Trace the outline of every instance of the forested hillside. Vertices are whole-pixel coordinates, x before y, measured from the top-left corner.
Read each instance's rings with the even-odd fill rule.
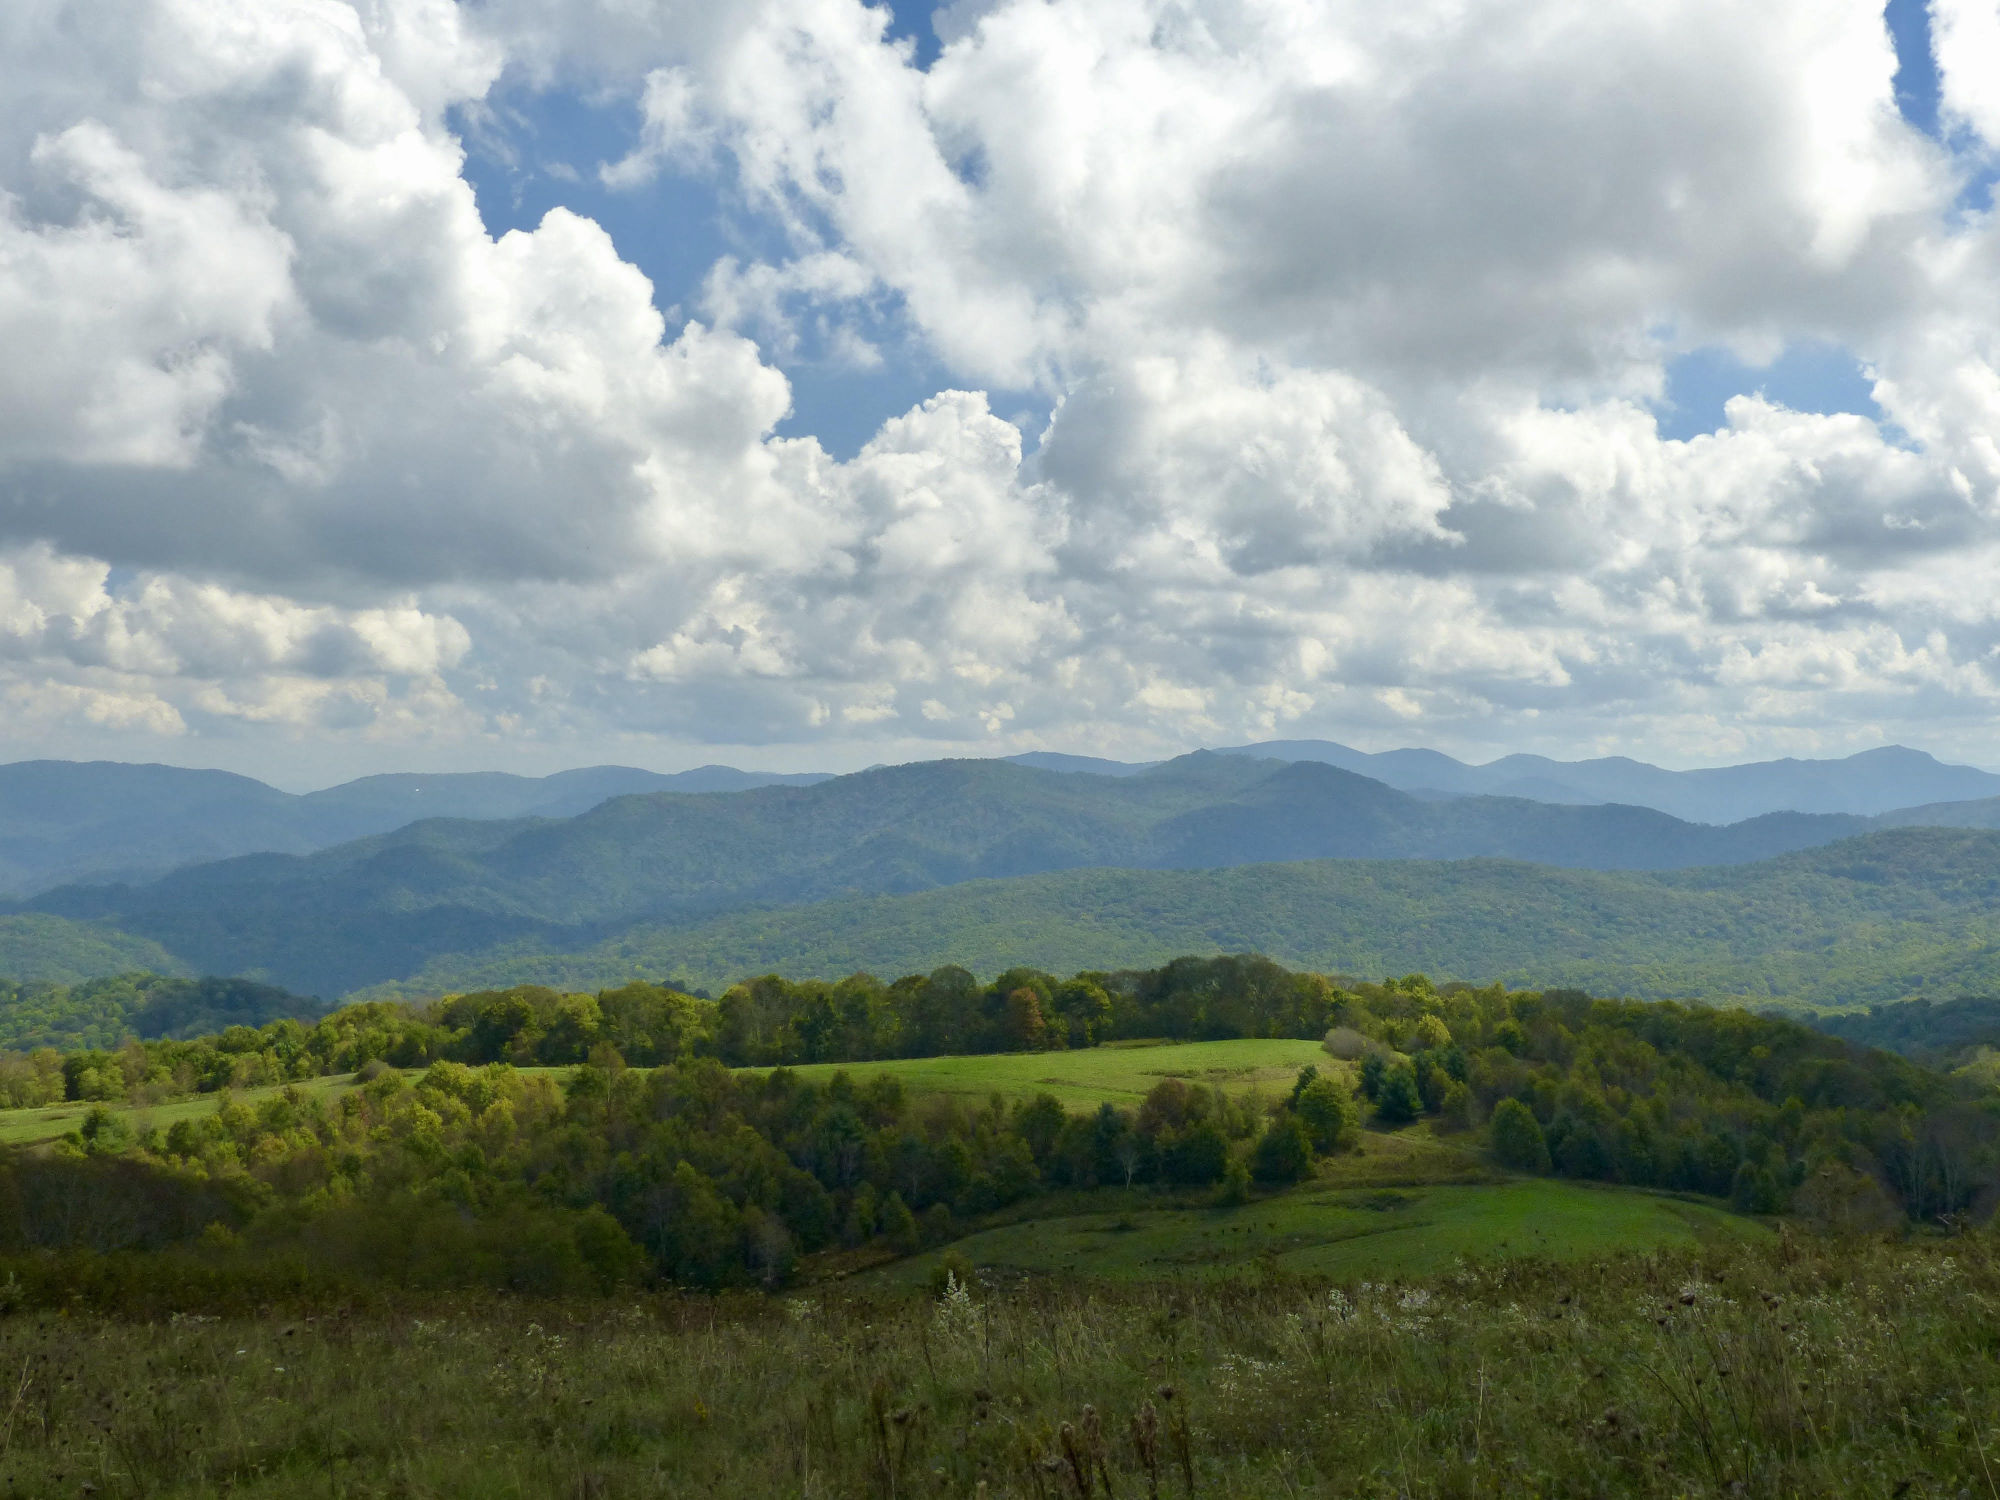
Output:
[[[1662,873],[1569,871],[1504,862],[1315,862],[1209,871],[1086,870],[730,916],[688,926],[639,926],[573,952],[540,951],[528,944],[439,959],[390,993],[416,994],[525,982],[597,987],[639,976],[715,990],[746,973],[910,972],[953,961],[986,974],[1020,963],[1061,970],[1094,963],[1140,967],[1189,951],[1258,951],[1313,968],[1362,975],[1420,971],[1482,983],[1571,985],[1603,993],[1735,1003],[1847,1007],[2000,987],[2000,833],[1915,829],[1886,832],[1749,866]]]
[[[620,797],[574,819],[520,823],[432,821],[302,858],[259,856],[196,867],[139,888],[72,888],[36,898],[34,909],[102,923],[157,942],[196,971],[260,975],[290,988],[330,996],[415,974],[442,955],[577,950],[643,923],[686,925],[724,914],[1081,867],[1202,868],[1321,857],[1439,859],[1500,856],[1562,866],[1656,868],[1745,861],[1824,842],[1868,826],[1855,818],[1776,815],[1721,829],[1688,824],[1649,810],[1619,806],[1561,807],[1510,799],[1423,800],[1332,767],[1197,754],[1129,778],[1057,773],[993,761],[934,762],[845,776],[809,788],[771,787],[730,795]]]
[[[185,974],[189,968],[159,944],[97,923],[74,921],[45,913],[0,914],[0,975],[22,977],[61,986],[136,971],[170,974]]]

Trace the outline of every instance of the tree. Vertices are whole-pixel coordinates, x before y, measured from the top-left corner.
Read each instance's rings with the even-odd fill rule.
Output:
[[[1440,1049],[1450,1046],[1452,1038],[1449,1031],[1441,1019],[1434,1015],[1424,1015],[1417,1024],[1415,1038],[1420,1045],[1427,1049]]]
[[[1289,1112],[1280,1115],[1270,1122],[1254,1150],[1251,1171],[1258,1182],[1274,1185],[1297,1182],[1310,1175],[1313,1163],[1312,1145],[1299,1118]]]
[[[1037,1050],[1041,1047],[1047,1027],[1041,1011],[1039,996],[1031,989],[1021,986],[1006,995],[1004,1027],[1008,1049],[1019,1051]]]
[[[1527,1106],[1517,1099],[1508,1098],[1500,1101],[1494,1109],[1490,1127],[1492,1148],[1497,1161],[1511,1169],[1539,1174],[1549,1173],[1551,1165],[1546,1139],[1539,1123]]]
[[[1213,1120],[1205,1119],[1191,1125],[1166,1148],[1163,1165],[1166,1175],[1174,1182],[1190,1185],[1205,1185],[1222,1179],[1230,1166],[1228,1142],[1222,1131]]]
[[[1384,1071],[1375,1099],[1377,1118],[1386,1124],[1405,1124],[1417,1119],[1423,1108],[1414,1068],[1408,1061],[1398,1061]]]
[[[1314,1149],[1322,1153],[1332,1152],[1347,1144],[1357,1123],[1356,1112],[1351,1095],[1329,1079],[1315,1077],[1296,1093],[1292,1107],[1304,1127]]]
[[[1362,1095],[1372,1103],[1377,1101],[1389,1066],[1387,1054],[1377,1049],[1369,1049],[1362,1057],[1359,1069],[1359,1084]]]
[[[1248,1171],[1242,1160],[1232,1157],[1228,1162],[1221,1182],[1217,1190],[1215,1201],[1219,1206],[1233,1206],[1243,1204],[1249,1197],[1250,1180]]]
[[[878,1230],[894,1248],[906,1252],[914,1251],[918,1244],[918,1228],[916,1219],[900,1194],[892,1190],[879,1209],[877,1217]]]

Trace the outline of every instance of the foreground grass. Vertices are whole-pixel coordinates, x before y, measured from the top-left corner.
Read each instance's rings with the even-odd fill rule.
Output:
[[[122,1322],[30,1312],[0,1322],[0,1496],[331,1497],[948,1496],[1489,1496],[1540,1495],[1921,1497],[1993,1493],[1987,1466],[2000,1454],[2000,1272],[1982,1239],[1920,1245],[1738,1244],[1582,1265],[1517,1260],[1382,1286],[1276,1276],[1259,1285],[1081,1287],[1054,1280],[957,1299],[848,1300],[836,1294],[535,1305],[497,1301],[235,1321]]]

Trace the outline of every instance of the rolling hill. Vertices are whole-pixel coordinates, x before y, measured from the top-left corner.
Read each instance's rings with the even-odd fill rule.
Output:
[[[413,995],[532,982],[588,990],[643,976],[713,991],[751,973],[833,977],[864,970],[888,977],[954,963],[988,976],[1020,963],[1058,972],[1152,966],[1184,953],[1256,951],[1299,966],[1372,978],[1421,970],[1435,977],[1728,1004],[1852,1007],[2000,989],[2000,832],[1915,829],[1882,832],[1750,865],[1672,872],[1571,871],[1504,861],[1323,861],[1203,870],[1083,870],[974,882],[911,895],[852,898],[787,909],[733,914],[686,926],[640,925],[574,952],[538,952],[526,940],[481,953],[436,957],[409,982],[379,991]]]

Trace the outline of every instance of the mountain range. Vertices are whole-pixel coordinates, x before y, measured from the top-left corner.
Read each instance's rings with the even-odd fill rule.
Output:
[[[573,816],[618,795],[661,791],[707,793],[774,784],[808,785],[828,778],[818,773],[785,777],[712,765],[672,775],[616,766],[591,767],[539,778],[493,773],[375,775],[307,794],[290,794],[251,778],[221,771],[110,762],[29,761],[0,766],[0,896],[20,896],[67,883],[143,880],[189,864],[255,852],[305,853],[433,817],[488,819]]]
[[[613,797],[657,792],[724,793],[774,785],[809,786],[831,778],[825,773],[773,774],[710,765],[672,775],[618,766],[589,767],[540,778],[491,773],[377,775],[306,794],[290,794],[242,775],[157,765],[36,761],[0,766],[0,897],[23,897],[66,884],[138,882],[193,864],[259,852],[304,854],[436,817],[482,820],[577,816]],[[1421,797],[1500,796],[1571,805],[1618,803],[1663,811],[1689,822],[1727,824],[1778,812],[1878,815],[1899,809],[2000,796],[2000,776],[1892,746],[1833,761],[1789,760],[1680,772],[1620,758],[1565,762],[1518,754],[1477,767],[1422,748],[1367,753],[1319,739],[1231,747],[1218,753],[1259,759],[1329,764]],[[1129,779],[1159,765],[1031,751],[1006,759],[1032,769]]]
[[[1502,796],[1565,804],[1619,803],[1652,808],[1691,822],[1725,824],[1780,811],[1874,815],[1915,806],[2000,796],[2000,774],[1940,762],[1926,753],[1896,745],[1833,760],[1788,759],[1675,772],[1620,756],[1569,762],[1520,753],[1475,766],[1427,748],[1368,753],[1325,740],[1290,740],[1224,748],[1219,753],[1293,762],[1317,761],[1361,774],[1401,790],[1422,794]],[[1050,769],[1130,776],[1158,763],[1128,763],[1077,756],[1031,753],[1013,759]]]
[[[583,949],[640,925],[687,926],[739,913],[1084,868],[1201,869],[1304,860],[1509,860],[1584,870],[1658,870],[1749,863],[1892,826],[1902,815],[1772,813],[1724,826],[1690,823],[1651,809],[1613,804],[1563,805],[1488,796],[1422,797],[1325,763],[1200,752],[1122,777],[1058,772],[993,760],[936,761],[874,770],[814,783],[711,794],[653,793],[615,797],[573,817],[500,820],[431,819],[306,855],[260,854],[187,867],[147,883],[66,887],[36,895],[19,909],[158,945],[186,971],[248,975],[326,997],[411,976],[443,955]],[[2000,799],[1941,805],[1919,821],[2000,827]]]

